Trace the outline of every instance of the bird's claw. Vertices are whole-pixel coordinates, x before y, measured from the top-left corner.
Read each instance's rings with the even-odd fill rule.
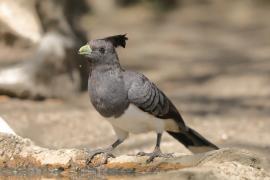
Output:
[[[157,157],[170,158],[174,157],[173,156],[173,153],[162,153],[159,149],[155,149],[152,153],[148,153],[142,152],[137,153],[137,156],[149,156],[149,157],[146,161],[146,163],[150,163],[154,161],[153,160]]]
[[[147,158],[146,163],[151,163],[156,157],[171,158],[173,157],[173,154],[171,153],[163,153],[159,152],[161,153],[154,153],[156,152],[152,153],[148,159]]]
[[[113,157],[111,158],[115,158],[115,156],[111,153],[112,149],[108,148],[104,148],[106,149],[89,150],[86,150],[86,151],[88,155],[87,160],[86,158],[86,163],[88,166],[96,155],[101,154],[103,155],[102,160],[103,158],[102,163],[103,164],[107,163],[108,158]]]

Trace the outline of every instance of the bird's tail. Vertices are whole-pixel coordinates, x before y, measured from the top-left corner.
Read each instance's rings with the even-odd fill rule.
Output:
[[[201,153],[219,149],[217,146],[210,142],[197,132],[194,130],[190,128],[187,128],[189,129],[185,132],[177,132],[167,131],[168,133],[180,142],[185,146],[193,153]]]

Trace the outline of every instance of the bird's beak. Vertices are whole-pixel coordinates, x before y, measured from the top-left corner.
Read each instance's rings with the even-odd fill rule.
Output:
[[[87,55],[91,54],[92,50],[93,49],[91,49],[89,44],[87,44],[83,46],[79,49],[78,54],[83,55]]]

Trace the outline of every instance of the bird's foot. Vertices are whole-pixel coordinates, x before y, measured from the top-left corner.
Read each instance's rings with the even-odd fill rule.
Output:
[[[149,157],[146,161],[146,163],[149,163],[153,161],[156,157],[171,158],[173,157],[173,153],[162,153],[160,149],[161,148],[155,148],[155,150],[151,153],[140,152],[136,155],[139,156],[149,156]]]
[[[86,162],[87,165],[90,164],[94,157],[99,154],[102,154],[103,158],[102,156],[102,160],[101,164],[106,164],[108,159],[108,158],[112,157],[115,158],[115,157],[112,153],[113,148],[112,147],[108,147],[108,148],[101,149],[91,150],[88,149],[86,150],[88,155]]]

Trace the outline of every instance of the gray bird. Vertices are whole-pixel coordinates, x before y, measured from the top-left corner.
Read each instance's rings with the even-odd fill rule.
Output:
[[[123,142],[127,138],[130,133],[143,133],[153,131],[157,133],[157,139],[155,148],[152,153],[146,153],[142,152],[138,155],[149,155],[147,162],[151,162],[156,157],[167,157],[171,154],[163,154],[160,149],[160,145],[162,134],[165,131],[180,142],[192,152],[197,153],[205,152],[218,149],[218,147],[207,140],[201,135],[186,125],[177,109],[166,95],[153,83],[146,77],[142,74],[136,72],[123,69],[120,64],[116,49],[119,45],[125,48],[127,39],[126,35],[117,35],[100,39],[92,40],[87,44],[83,46],[79,49],[79,54],[85,56],[90,63],[91,67],[88,83],[88,88],[91,101],[96,110],[111,123],[117,137],[117,139],[112,145],[107,148],[93,151],[89,160],[90,161],[96,154],[103,153],[109,157],[113,149]]]

